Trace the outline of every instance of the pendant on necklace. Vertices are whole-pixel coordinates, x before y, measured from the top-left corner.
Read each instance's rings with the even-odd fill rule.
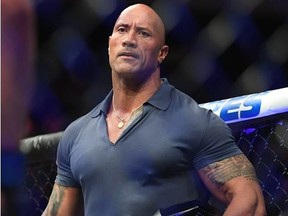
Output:
[[[121,120],[118,124],[118,128],[121,129],[123,128],[124,124],[123,120],[122,122]]]

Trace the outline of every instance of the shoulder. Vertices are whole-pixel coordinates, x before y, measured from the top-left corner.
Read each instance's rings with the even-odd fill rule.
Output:
[[[214,115],[210,110],[200,107],[198,102],[194,100],[191,96],[175,88],[172,92],[171,95],[172,99],[171,108],[176,109],[179,111],[180,111],[186,116],[193,116],[193,119],[197,119],[206,121],[206,120]]]

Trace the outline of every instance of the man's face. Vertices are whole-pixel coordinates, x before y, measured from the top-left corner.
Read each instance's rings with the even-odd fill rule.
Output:
[[[159,64],[164,59],[161,49],[164,44],[164,33],[158,17],[147,8],[143,8],[139,7],[130,8],[126,9],[119,17],[115,24],[112,34],[109,38],[109,60],[112,71],[125,76],[133,76],[137,73],[140,73],[145,76],[154,72],[157,68]]]

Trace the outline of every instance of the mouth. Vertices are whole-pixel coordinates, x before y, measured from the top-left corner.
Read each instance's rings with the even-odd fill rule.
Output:
[[[124,51],[122,52],[121,52],[117,55],[120,57],[128,57],[137,58],[137,56],[134,52]]]

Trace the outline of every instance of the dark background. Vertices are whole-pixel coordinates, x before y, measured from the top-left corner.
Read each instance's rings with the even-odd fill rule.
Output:
[[[202,103],[254,93],[280,88],[287,87],[288,79],[288,1],[282,0],[234,0],[229,1],[217,0],[157,0],[153,1],[95,0],[34,0],[37,23],[36,85],[25,136],[31,136],[63,130],[75,119],[88,112],[104,98],[111,88],[110,71],[107,52],[109,35],[111,34],[114,23],[120,12],[129,5],[140,2],[148,4],[157,11],[165,23],[167,32],[167,43],[170,48],[170,53],[162,65],[162,77],[167,77],[169,81],[179,89],[193,97],[197,102]]]

